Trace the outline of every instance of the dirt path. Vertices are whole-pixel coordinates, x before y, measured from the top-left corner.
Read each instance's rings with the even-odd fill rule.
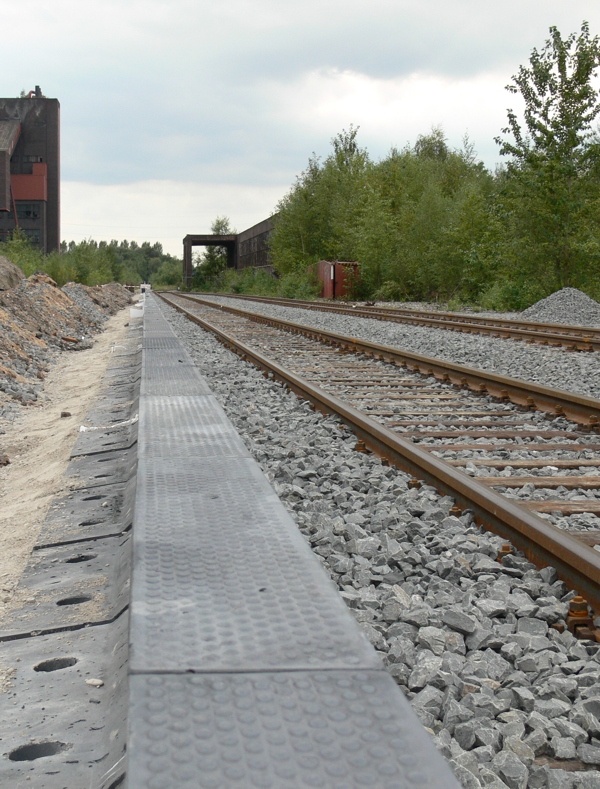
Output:
[[[53,498],[67,489],[64,477],[71,451],[78,437],[79,428],[100,387],[101,379],[110,359],[112,345],[119,344],[128,332],[129,309],[125,308],[106,322],[104,331],[97,336],[91,349],[73,353],[64,353],[47,375],[44,387],[48,400],[43,405],[23,408],[21,418],[6,426],[6,434],[0,437],[0,454],[8,455],[11,464],[0,469],[0,621],[8,608]],[[70,411],[71,417],[60,418],[63,411]]]

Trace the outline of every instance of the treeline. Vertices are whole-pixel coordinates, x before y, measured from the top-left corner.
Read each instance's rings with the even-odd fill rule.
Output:
[[[574,286],[600,298],[600,140],[592,125],[600,111],[597,92],[592,84],[600,59],[600,45],[584,22],[580,33],[564,39],[554,27],[542,51],[533,50],[528,66],[521,67],[508,89],[525,99],[524,121],[509,109],[508,124],[497,141],[507,164],[492,173],[480,162],[467,138],[460,150],[451,150],[441,129],[435,129],[402,150],[392,149],[386,157],[376,163],[357,142],[357,128],[340,133],[332,141],[332,151],[323,161],[314,156],[280,205],[271,244],[272,260],[279,275],[309,280],[315,262],[321,259],[360,261],[362,275],[352,295],[362,297],[469,302],[492,308],[521,309],[561,287]]]
[[[44,254],[16,231],[12,239],[0,244],[0,254],[19,266],[27,277],[39,270],[46,273],[61,286],[70,280],[88,285],[96,285],[114,281],[131,284],[151,282],[168,286],[177,286],[181,283],[182,261],[177,258],[163,252],[162,244],[145,242],[140,245],[133,241],[95,241],[90,239],[77,243],[73,241],[61,243],[61,251]]]

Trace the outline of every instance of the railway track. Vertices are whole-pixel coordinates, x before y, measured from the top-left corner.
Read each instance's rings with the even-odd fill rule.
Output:
[[[227,298],[237,299],[339,314],[418,326],[424,326],[472,334],[481,334],[500,338],[517,340],[576,351],[600,351],[600,328],[586,327],[499,318],[494,318],[437,311],[423,311],[406,308],[390,308],[359,305],[334,304],[323,301],[305,301],[290,299],[227,294]]]
[[[357,435],[357,450],[373,450],[387,463],[392,463],[413,474],[415,486],[421,479],[455,498],[457,510],[471,509],[477,520],[509,541],[501,561],[510,568],[512,546],[521,550],[539,566],[554,565],[562,579],[587,600],[595,610],[600,610],[600,553],[592,547],[600,544],[600,437],[598,433],[599,401],[385,347],[220,305],[191,296],[162,296],[163,299],[244,357],[259,366],[326,413],[336,413]],[[573,605],[569,625],[584,637],[596,636],[585,602]]]

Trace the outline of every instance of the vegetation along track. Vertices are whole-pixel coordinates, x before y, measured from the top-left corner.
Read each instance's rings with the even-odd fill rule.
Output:
[[[473,315],[458,314],[453,312],[431,311],[423,311],[409,308],[391,308],[362,305],[336,304],[325,301],[304,301],[292,299],[249,296],[237,294],[227,294],[227,298],[245,300],[290,307],[296,307],[309,310],[329,312],[384,321],[431,327],[472,334],[482,334],[500,338],[518,340],[577,351],[600,351],[600,328],[587,327]],[[217,296],[222,294],[210,294]]]
[[[358,435],[357,450],[369,449],[413,475],[417,486],[422,479],[455,499],[458,510],[471,509],[479,523],[501,535],[539,566],[554,565],[562,579],[600,611],[600,553],[592,547],[600,544],[600,470],[599,401],[446,362],[205,301],[195,296],[170,294],[161,297],[245,358],[279,379],[324,412],[337,414]],[[583,637],[596,636],[586,604],[574,602],[568,624]],[[511,549],[509,545],[501,560],[510,573]]]

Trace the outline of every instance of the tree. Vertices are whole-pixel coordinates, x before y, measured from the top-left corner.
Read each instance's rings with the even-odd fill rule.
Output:
[[[210,246],[194,260],[195,264],[192,283],[192,288],[200,288],[213,287],[221,274],[227,267],[228,260],[226,247],[216,246]],[[223,216],[218,216],[213,222],[211,226],[211,233],[218,235],[230,235],[237,232],[231,228],[229,217]]]
[[[271,241],[271,258],[279,274],[307,271],[318,259],[358,260],[361,264],[361,296],[373,295],[380,290],[426,299],[433,294],[452,296],[462,289],[462,267],[473,243],[479,239],[485,228],[488,197],[492,178],[477,159],[472,145],[466,139],[464,151],[450,150],[441,128],[435,128],[401,151],[394,149],[381,161],[373,162],[357,141],[357,128],[351,127],[332,138],[332,152],[322,161],[313,156],[288,195],[281,202]],[[474,291],[472,272],[469,281],[469,293]]]
[[[556,27],[550,27],[550,36],[541,51],[533,49],[528,66],[521,66],[506,90],[520,95],[524,103],[523,126],[514,110],[508,109],[508,126],[501,131],[509,138],[496,137],[501,154],[510,158],[499,196],[499,207],[504,217],[507,234],[505,252],[512,261],[513,277],[518,268],[529,277],[542,281],[547,291],[568,285],[581,285],[598,266],[600,259],[600,233],[596,203],[599,197],[600,145],[591,127],[600,112],[599,94],[593,84],[600,61],[600,42],[597,36],[591,38],[588,24],[583,22],[580,33],[563,38]]]

